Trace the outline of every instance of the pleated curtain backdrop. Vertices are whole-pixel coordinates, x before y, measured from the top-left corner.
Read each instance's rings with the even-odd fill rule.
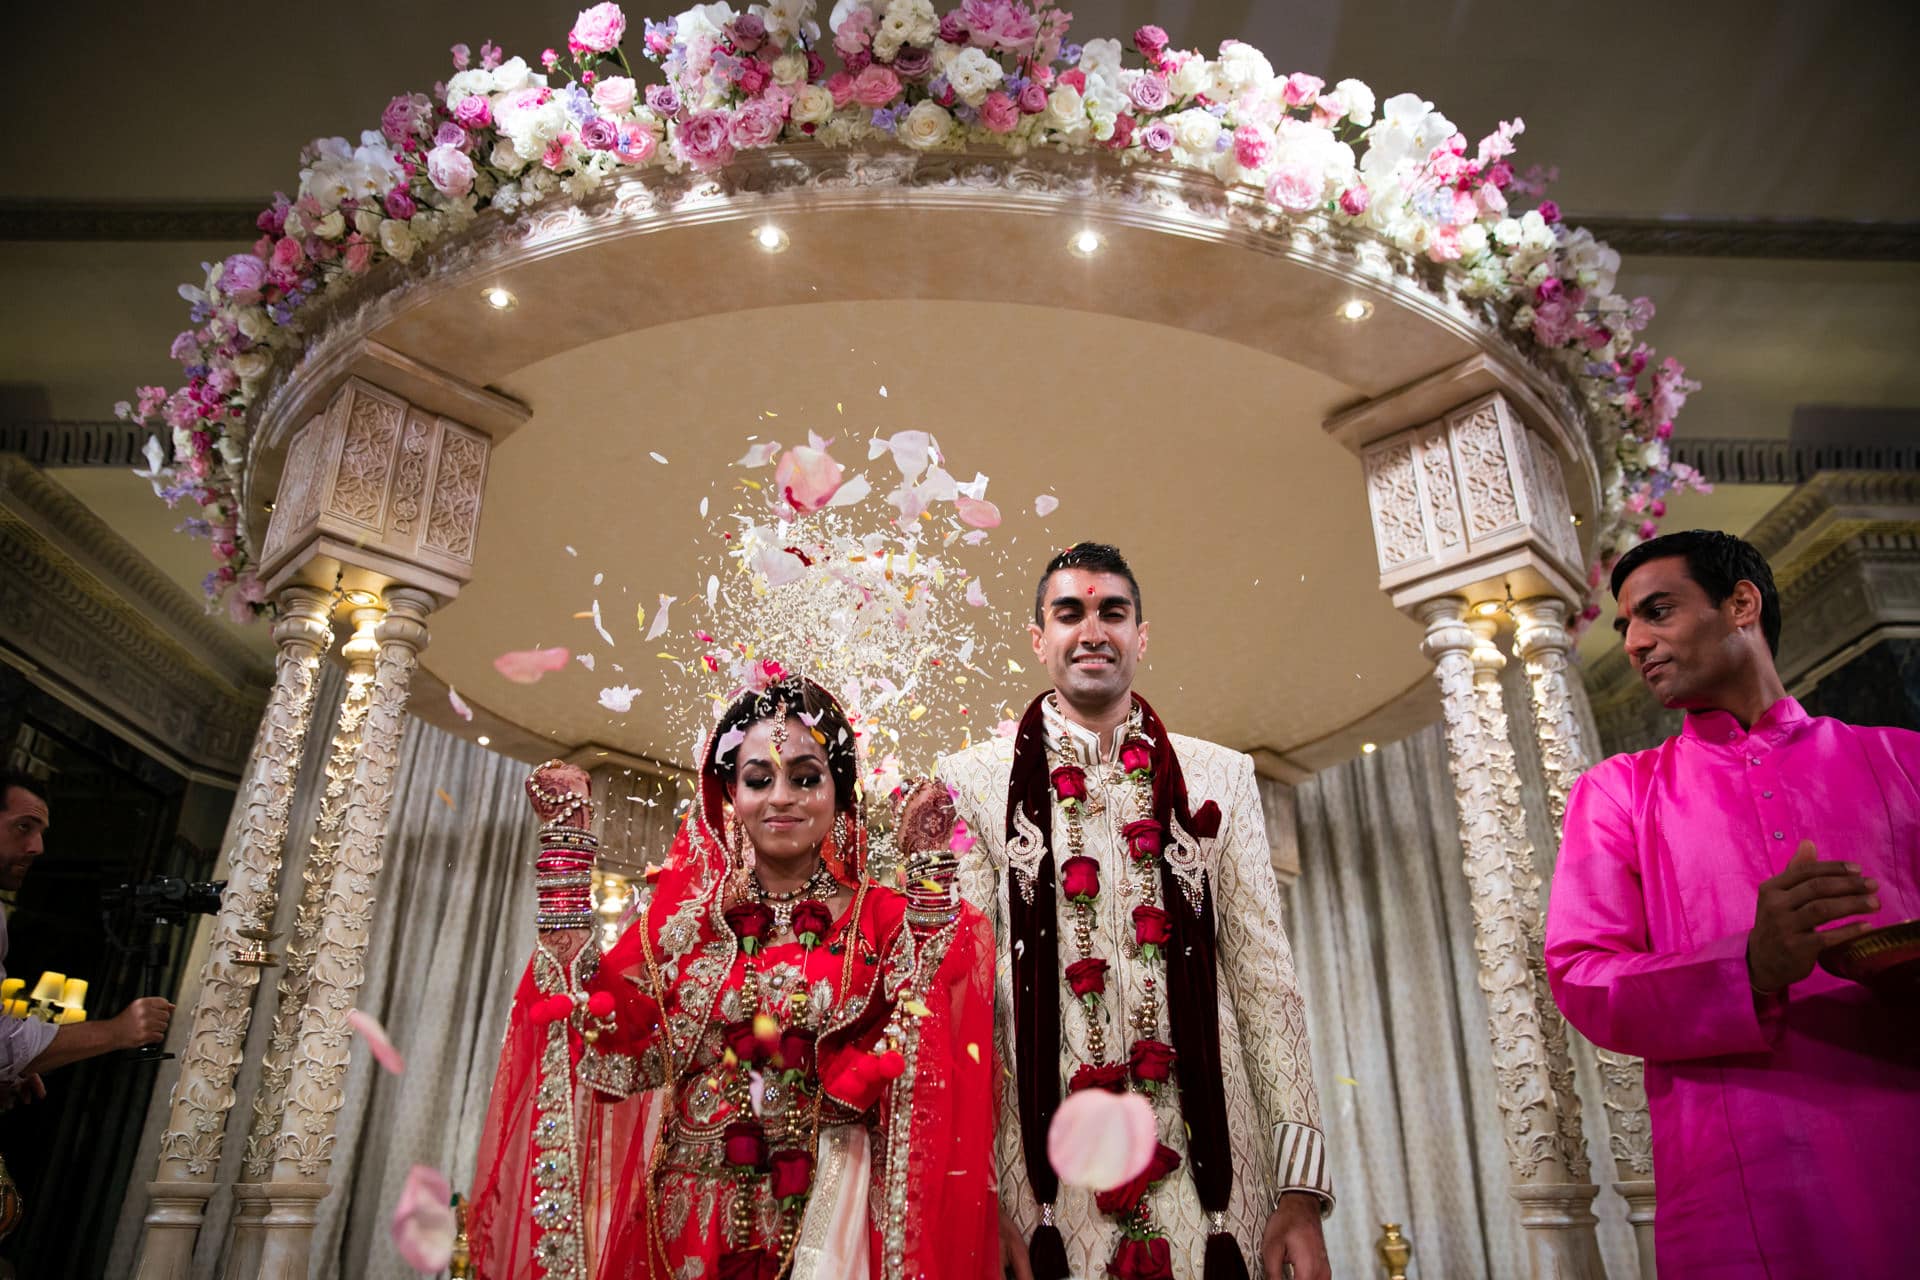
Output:
[[[1525,1238],[1512,1200],[1491,1062],[1485,999],[1478,985],[1472,912],[1442,729],[1436,726],[1319,773],[1295,789],[1302,874],[1292,889],[1290,929],[1306,1007],[1338,1204],[1325,1229],[1336,1276],[1380,1276],[1374,1249],[1383,1222],[1398,1222],[1414,1246],[1413,1278],[1520,1280],[1529,1274]],[[1618,1197],[1605,1188],[1612,1174],[1588,1052],[1576,1056],[1590,1148],[1598,1156],[1600,1243],[1608,1275],[1624,1280],[1637,1276],[1632,1241]],[[1521,778],[1531,798],[1541,795],[1525,744],[1517,742]]]

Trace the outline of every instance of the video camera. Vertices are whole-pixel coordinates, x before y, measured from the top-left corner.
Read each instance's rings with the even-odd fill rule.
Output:
[[[135,917],[159,922],[180,924],[193,914],[218,914],[227,881],[193,882],[171,877],[158,877],[142,884],[125,884],[102,892],[102,904],[105,909],[125,908]]]

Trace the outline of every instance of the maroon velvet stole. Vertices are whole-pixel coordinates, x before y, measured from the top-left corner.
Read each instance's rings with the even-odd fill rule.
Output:
[[[1005,828],[1008,840],[1016,836],[1015,814],[1023,810],[1047,843],[1028,900],[1016,883],[1008,889],[1015,1025],[1015,1067],[1024,1162],[1037,1201],[1044,1206],[1058,1198],[1058,1180],[1046,1154],[1049,1126],[1061,1099],[1058,924],[1051,822],[1053,803],[1042,708],[1044,693],[1026,710],[1016,733]],[[1232,1183],[1232,1162],[1219,1047],[1215,915],[1210,877],[1196,914],[1163,857],[1162,898],[1170,920],[1171,940],[1166,949],[1166,998],[1183,1119],[1189,1136],[1187,1164],[1203,1209],[1213,1214],[1227,1210]],[[1134,694],[1153,756],[1152,813],[1170,843],[1170,819],[1196,838],[1216,837],[1222,819],[1211,799],[1193,812],[1181,768],[1164,726],[1146,701]],[[1035,1231],[1030,1250],[1036,1280],[1063,1280],[1068,1273],[1064,1244],[1056,1228],[1044,1224]],[[1240,1248],[1229,1234],[1210,1234],[1205,1252],[1205,1280],[1247,1280]]]

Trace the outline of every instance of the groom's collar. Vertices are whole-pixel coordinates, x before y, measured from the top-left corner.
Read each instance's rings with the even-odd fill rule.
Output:
[[[1139,702],[1132,699],[1127,722],[1114,736],[1106,751],[1101,751],[1098,736],[1095,732],[1070,720],[1059,708],[1057,694],[1049,693],[1043,699],[1041,709],[1047,744],[1050,750],[1082,768],[1117,761],[1120,745],[1129,738],[1142,736],[1142,717]]]

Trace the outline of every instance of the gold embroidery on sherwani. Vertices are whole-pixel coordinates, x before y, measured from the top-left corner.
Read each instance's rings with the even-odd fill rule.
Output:
[[[1205,859],[1215,896],[1219,947],[1219,1035],[1234,1176],[1226,1222],[1257,1277],[1259,1237],[1275,1198],[1276,1126],[1284,1123],[1317,1132],[1319,1120],[1304,1020],[1250,760],[1244,754],[1174,733],[1172,738],[1194,807],[1216,799],[1225,820]],[[955,805],[978,841],[961,865],[957,881],[962,895],[992,921],[996,934],[995,1047],[1009,1070],[1000,1072],[1000,1110],[995,1143],[1002,1207],[1028,1236],[1041,1216],[1026,1177],[1021,1149],[1018,1101],[1012,1077],[1012,977],[1008,930],[1008,895],[1014,888],[1004,830],[1014,744],[996,738],[941,761],[937,775],[959,793]],[[1103,892],[1095,925],[1096,948],[1113,964],[1108,979],[1113,1021],[1122,1027],[1143,996],[1145,969],[1130,947],[1132,899]],[[1175,1275],[1200,1275],[1209,1222],[1185,1169],[1151,1192],[1153,1217],[1169,1235]],[[1084,1190],[1062,1187],[1054,1212],[1074,1274],[1100,1275],[1113,1253],[1118,1231]],[[1122,884],[1130,861],[1117,817],[1129,806],[1109,804],[1100,816],[1086,815],[1086,852],[1101,862],[1103,883]],[[1090,1060],[1084,1018],[1063,1017],[1060,1061],[1063,1083],[1077,1065]],[[1188,1159],[1188,1142],[1176,1106],[1162,1113],[1159,1139]],[[1088,761],[1089,786],[1111,787],[1120,773],[1096,759]],[[1071,950],[1062,947],[1059,986],[1063,1003],[1071,1000],[1063,975]],[[1061,928],[1068,928],[1070,905],[1061,898]],[[1065,831],[1064,817],[1056,810],[1056,831]]]

